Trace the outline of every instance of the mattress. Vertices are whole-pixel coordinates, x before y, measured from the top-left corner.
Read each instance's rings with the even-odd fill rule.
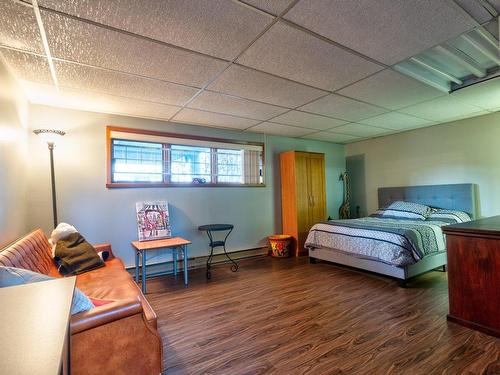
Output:
[[[404,267],[415,263],[427,256],[436,254],[446,250],[445,239],[441,227],[449,223],[439,221],[407,220],[382,218],[374,217],[367,217],[358,219],[329,221],[316,224],[312,227],[305,242],[305,247],[310,249],[317,248],[333,249],[361,258],[380,261],[395,266]]]

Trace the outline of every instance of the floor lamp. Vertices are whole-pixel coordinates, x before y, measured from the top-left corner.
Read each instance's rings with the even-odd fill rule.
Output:
[[[55,183],[55,178],[54,163],[53,152],[55,145],[55,140],[61,136],[66,135],[64,131],[53,129],[34,129],[33,133],[41,137],[45,141],[46,141],[48,146],[50,157],[51,186],[52,194],[53,221],[55,229],[58,223],[57,214],[56,192]]]

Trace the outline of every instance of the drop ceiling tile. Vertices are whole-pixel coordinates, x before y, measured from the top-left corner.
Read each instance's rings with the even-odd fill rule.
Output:
[[[171,121],[177,122],[191,124],[238,129],[242,130],[258,123],[259,121],[222,114],[207,112],[199,110],[187,108],[183,108]]]
[[[179,107],[143,101],[142,100],[134,99],[72,89],[61,89],[58,93],[54,86],[50,86],[30,83],[27,87],[27,96],[29,101],[33,103],[65,108],[78,109],[92,112],[107,113],[129,116],[167,120],[181,108]]]
[[[38,83],[53,84],[48,63],[46,58],[41,56],[31,54],[8,49],[4,48],[0,48],[0,53],[16,78],[20,80],[38,82]]]
[[[51,84],[47,84],[34,82],[30,81],[19,81],[28,102],[36,104],[42,104],[52,106],[60,106],[61,96],[55,85]]]
[[[489,113],[481,110],[481,108],[467,104],[450,96],[446,96],[405,108],[400,110],[401,112],[427,119],[440,122],[450,121],[479,115]]]
[[[479,23],[483,23],[487,22],[492,19],[492,15],[488,11],[479,1],[473,0],[453,0],[469,14]]]
[[[333,117],[350,121],[356,121],[375,116],[388,111],[381,108],[340,96],[335,94],[331,94],[301,107],[299,109],[304,111]]]
[[[343,134],[347,134],[352,136],[365,137],[369,137],[376,136],[384,134],[391,132],[391,130],[387,129],[380,128],[372,126],[355,123],[348,123],[350,124],[343,125],[335,128],[335,132]]]
[[[377,105],[394,110],[442,96],[447,94],[433,88],[414,79],[390,70],[385,70],[376,74],[339,91],[337,93],[347,96]]]
[[[265,73],[260,72],[249,68],[233,64],[218,77],[207,89],[273,104],[292,108],[299,106],[317,98],[326,95],[325,91],[320,90],[296,83]]]
[[[103,94],[99,94],[68,89],[64,89],[60,91],[68,106],[85,110],[103,113],[110,113],[130,116],[168,120],[180,109],[180,107],[163,104],[149,102],[140,100]]]
[[[278,15],[282,13],[294,0],[242,0],[243,2],[256,7],[260,9],[270,13],[274,15]]]
[[[332,142],[337,143],[345,143],[354,141],[362,139],[361,137],[358,137],[342,134],[326,131],[323,131],[309,135],[304,136],[303,138],[316,140]]]
[[[493,79],[467,87],[454,92],[451,95],[467,103],[484,109],[491,110],[500,107],[500,77]]]
[[[430,125],[435,122],[431,121],[404,114],[396,112],[390,112],[384,114],[360,121],[361,124],[371,125],[388,129],[403,130],[415,128]]]
[[[37,23],[34,11],[30,6],[22,5],[21,3],[8,0],[3,0],[0,6],[0,45],[16,48],[21,50],[44,54],[44,50]]]
[[[315,129],[320,130],[324,130],[332,128],[346,123],[346,121],[304,112],[294,110],[283,114],[272,119],[272,122],[289,125],[299,126],[299,127]]]
[[[285,125],[269,122],[264,122],[248,129],[246,131],[254,132],[290,137],[300,137],[309,134],[314,130],[297,127]]]
[[[224,61],[189,52],[163,44],[104,28],[49,12],[44,11],[42,15],[52,56],[59,58],[140,75],[193,86],[200,87],[207,83],[213,76],[228,64]]]
[[[186,106],[192,108],[221,113],[237,116],[250,118],[254,119],[265,120],[285,112],[289,109],[261,103],[231,96],[207,91],[204,91]]]
[[[40,4],[46,7],[137,34],[229,60],[234,58],[272,21],[273,17],[233,1],[221,0],[174,0],[156,1],[112,0],[93,2],[48,0],[39,0]]]
[[[391,65],[460,34],[472,28],[476,25],[475,21],[450,1],[446,1],[370,0],[347,1],[343,0],[302,0],[287,13],[285,18],[317,33],[381,62]]]
[[[282,22],[278,22],[252,45],[237,61],[243,65],[248,66],[326,90],[334,90],[356,81],[382,69],[380,65],[376,64],[342,49]]]
[[[185,86],[173,84],[161,81],[138,77],[112,71],[59,61],[55,61],[56,72],[59,80],[60,86],[121,96],[161,103],[175,105],[182,105],[195,94],[198,90]]]

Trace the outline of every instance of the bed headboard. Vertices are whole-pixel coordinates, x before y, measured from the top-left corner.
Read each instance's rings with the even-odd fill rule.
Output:
[[[385,207],[395,201],[400,200],[423,204],[433,207],[438,208],[458,210],[466,212],[473,218],[477,218],[479,214],[478,209],[477,190],[477,185],[466,183],[464,184],[430,185],[420,186],[398,187],[384,187],[378,189],[378,199],[379,207]]]

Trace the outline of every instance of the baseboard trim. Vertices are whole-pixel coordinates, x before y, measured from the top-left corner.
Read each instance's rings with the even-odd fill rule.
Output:
[[[146,276],[147,278],[174,274],[173,273],[173,261],[168,261],[166,262],[160,262],[148,264],[146,266]],[[268,253],[268,247],[259,247],[256,248],[240,250],[228,253],[233,260],[240,260],[266,256]],[[189,258],[189,270],[197,269],[206,267],[206,262],[208,258],[208,255],[204,256]],[[225,257],[224,253],[217,253],[213,255],[212,265],[224,264],[230,261]],[[131,275],[135,275],[135,266],[129,266],[125,268]],[[183,273],[182,265],[182,261],[179,261],[178,268],[179,273]]]

